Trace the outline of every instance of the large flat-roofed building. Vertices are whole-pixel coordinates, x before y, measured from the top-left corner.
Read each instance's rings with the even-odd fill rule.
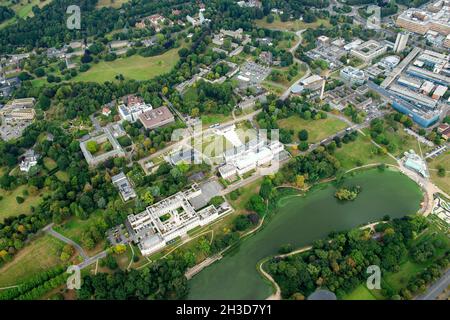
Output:
[[[138,246],[143,255],[148,255],[162,249],[169,243],[178,237],[185,236],[187,232],[199,226],[204,226],[224,216],[233,210],[227,202],[225,202],[216,208],[213,204],[197,211],[190,201],[202,194],[202,190],[194,183],[189,190],[181,191],[158,202],[146,208],[146,210],[138,214],[130,214],[125,222],[131,238]]]
[[[34,109],[35,99],[33,98],[25,98],[23,99],[16,99],[10,102],[0,110],[0,115],[6,123],[17,121],[30,121],[34,119],[36,113]]]
[[[424,35],[430,30],[446,35],[450,34],[450,1],[446,0],[441,0],[426,9],[410,8],[399,15],[396,21],[397,26],[398,26],[413,32]]]
[[[397,83],[407,87],[413,90],[417,90],[417,91],[421,88],[423,81],[422,81],[419,79],[401,75],[397,81]]]
[[[409,66],[406,71],[407,74],[411,76],[417,77],[426,80],[431,81],[431,82],[447,86],[450,85],[450,77],[446,76],[442,74],[433,72],[426,69],[421,68],[414,66]]]
[[[367,41],[355,48],[350,51],[351,55],[352,55],[364,61],[365,62],[369,62],[381,55],[383,55],[387,50],[387,45],[382,44],[374,40],[370,40],[368,41]]]
[[[364,71],[358,69],[350,66],[348,66],[343,68],[340,72],[340,74],[341,78],[353,84],[357,84],[362,85],[366,80],[366,79]]]
[[[146,104],[140,96],[130,95],[123,98],[123,103],[118,106],[119,114],[122,120],[128,121],[132,123],[137,122],[139,115],[147,111],[152,110],[152,106],[150,104]]]
[[[389,89],[396,94],[400,96],[404,99],[412,103],[419,104],[424,107],[433,109],[437,107],[437,102],[433,99],[426,95],[420,94],[416,92],[406,88],[405,87],[394,84]]]
[[[113,135],[108,127],[103,128],[103,133],[97,136],[91,137],[90,139],[80,142],[80,147],[85,158],[89,166],[93,167],[111,158],[118,157],[123,157],[126,155],[119,143]],[[100,146],[107,142],[111,145],[111,149],[109,151],[101,152],[98,154],[93,154],[88,150],[87,145],[90,141],[94,141]]]
[[[412,118],[412,120],[422,127],[427,128],[439,121],[439,119],[442,111],[438,110],[434,111],[424,110],[402,99],[395,99],[392,105],[394,109]]]
[[[126,176],[123,172],[121,172],[111,178],[112,183],[117,187],[124,202],[136,197],[136,194],[130,182]]]
[[[155,109],[149,110],[144,112],[139,115],[139,119],[140,121],[146,129],[154,129],[166,125],[175,121],[173,114],[170,111],[168,107],[164,106]]]

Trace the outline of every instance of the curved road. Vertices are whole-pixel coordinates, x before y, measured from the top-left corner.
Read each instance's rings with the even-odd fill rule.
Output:
[[[74,241],[66,237],[52,229],[52,228],[54,224],[53,223],[43,228],[44,232],[49,234],[58,239],[68,244],[73,246],[79,253],[82,257],[84,261],[85,260],[89,259],[89,257],[82,247]]]

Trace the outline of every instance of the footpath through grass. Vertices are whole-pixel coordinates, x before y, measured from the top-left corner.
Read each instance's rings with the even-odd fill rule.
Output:
[[[13,286],[21,283],[36,275],[38,273],[46,270],[49,268],[54,267],[62,263],[59,257],[59,252],[65,244],[49,235],[44,235],[34,240],[27,246],[20,250],[18,254],[14,257],[12,261],[7,263],[0,268],[0,287]]]
[[[358,166],[377,163],[396,164],[396,161],[387,155],[379,153],[377,148],[371,141],[369,136],[363,136],[359,133],[356,141],[346,144],[342,144],[341,148],[336,149],[335,156],[340,161],[341,165],[344,170],[348,170]]]

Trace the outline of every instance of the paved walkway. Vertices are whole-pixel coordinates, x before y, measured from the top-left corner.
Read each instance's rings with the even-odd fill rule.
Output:
[[[85,260],[89,259],[88,255],[81,246],[74,241],[68,238],[57,232],[52,228],[54,224],[52,223],[43,228],[43,231],[64,242],[74,247],[82,257],[84,261]]]
[[[68,238],[57,232],[53,229],[53,223],[52,223],[43,228],[44,232],[51,235],[56,238],[76,248],[76,249],[80,255],[83,259],[83,263],[82,261],[78,266],[81,270],[82,269],[94,263],[98,260],[106,257],[107,255],[107,250],[105,250],[91,257],[90,257],[80,245],[74,241]]]

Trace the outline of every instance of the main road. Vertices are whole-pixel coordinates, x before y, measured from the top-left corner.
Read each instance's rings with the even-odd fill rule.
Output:
[[[420,295],[415,298],[415,300],[436,300],[439,295],[446,289],[450,286],[450,269],[445,272],[445,273],[439,280],[429,287],[427,291],[423,294]]]

